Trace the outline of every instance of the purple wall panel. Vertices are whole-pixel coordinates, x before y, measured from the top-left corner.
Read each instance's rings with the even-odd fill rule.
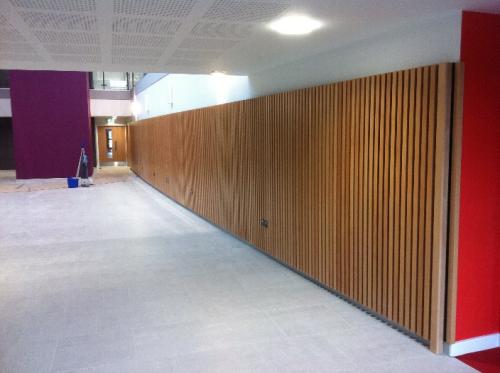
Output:
[[[66,177],[75,175],[80,151],[80,144],[84,142],[89,158],[89,164],[93,164],[92,159],[91,129],[90,124],[88,72],[24,71],[10,71],[10,83],[14,138],[14,148],[17,179]]]

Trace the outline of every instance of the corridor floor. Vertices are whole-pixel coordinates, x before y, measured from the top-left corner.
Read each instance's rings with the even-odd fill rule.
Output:
[[[310,282],[180,207],[135,177],[131,177],[128,181],[77,189],[62,189],[0,194],[0,373],[97,372],[163,372],[469,372],[474,370],[456,359],[434,355],[421,345]]]

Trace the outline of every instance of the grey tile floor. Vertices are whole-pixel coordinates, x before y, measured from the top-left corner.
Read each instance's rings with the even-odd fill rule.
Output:
[[[0,373],[97,372],[350,372],[467,372],[473,370],[455,359],[433,355],[424,347],[348,304],[178,206],[134,177],[131,181],[75,190],[64,189],[25,193],[0,194]]]

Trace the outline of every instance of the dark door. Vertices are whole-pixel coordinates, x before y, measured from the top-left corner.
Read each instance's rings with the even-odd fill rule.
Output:
[[[0,118],[0,170],[15,170],[14,154],[13,143],[13,139],[12,118]]]

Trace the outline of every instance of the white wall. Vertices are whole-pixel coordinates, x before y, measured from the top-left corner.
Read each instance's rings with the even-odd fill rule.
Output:
[[[91,116],[132,116],[131,107],[132,101],[128,100],[113,100],[91,99],[90,102],[90,106]],[[0,98],[0,117],[12,117],[11,104],[11,99],[4,98]]]
[[[138,112],[137,119],[142,119],[187,110],[302,88],[376,74],[445,62],[455,62],[459,60],[460,52],[461,12],[454,12],[422,20],[417,23],[409,24],[402,28],[323,53],[254,73],[246,77],[227,76],[223,77],[215,77],[208,75],[190,75],[176,74],[168,75],[138,94],[135,98]]]
[[[95,99],[90,99],[90,108],[91,116],[131,116],[132,114],[131,108],[132,100],[117,100]]]
[[[12,117],[11,104],[11,100],[10,98],[6,98],[4,99],[0,99],[0,117]]]
[[[401,29],[397,29],[390,32],[343,47],[253,74],[249,76],[253,97],[290,90],[350,79],[393,71],[445,62],[455,62],[459,60],[460,53],[461,13],[455,12],[448,14],[424,20],[416,24],[408,25]]]
[[[137,119],[143,119],[171,113],[247,99],[251,94],[247,76],[218,76],[191,74],[170,74],[161,79],[135,96],[135,102],[137,113]]]

